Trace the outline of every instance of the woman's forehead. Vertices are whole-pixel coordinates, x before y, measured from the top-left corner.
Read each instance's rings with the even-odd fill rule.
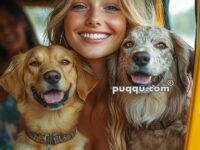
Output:
[[[72,0],[68,2],[71,2],[69,3],[83,2],[94,2],[92,3],[100,2],[98,3],[102,2],[113,3],[118,3],[122,1],[120,0]]]
[[[7,22],[12,20],[12,21],[17,19],[9,12],[3,8],[0,8],[0,24],[6,24]]]

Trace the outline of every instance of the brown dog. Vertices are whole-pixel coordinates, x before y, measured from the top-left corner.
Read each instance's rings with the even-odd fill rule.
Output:
[[[18,135],[18,137],[15,148],[18,150],[40,150],[49,148],[53,150],[83,150],[87,139],[77,131],[76,126],[79,114],[80,111],[89,92],[93,89],[96,84],[96,80],[89,69],[81,63],[77,56],[70,51],[60,46],[53,45],[48,47],[40,46],[34,48],[26,53],[17,55],[11,63],[9,67],[1,78],[0,81],[0,85],[7,91],[15,97],[21,116],[23,120],[25,129]]]
[[[192,71],[194,55],[193,50],[189,45],[176,35],[168,31],[168,30],[157,27],[145,26],[138,26],[129,32],[122,45],[118,61],[117,86],[125,86],[133,90],[131,95],[127,90],[117,94],[117,98],[112,100],[115,108],[119,106],[121,110],[116,111],[112,114],[113,118],[118,118],[119,121],[113,119],[115,125],[112,136],[124,138],[123,135],[127,134],[126,141],[127,149],[134,150],[183,150],[184,146],[184,141],[187,125],[187,117],[189,105],[189,99],[186,97],[191,86],[190,74]],[[170,90],[164,92],[160,91],[162,87]],[[125,114],[126,119],[122,120]],[[121,112],[124,112],[123,116]],[[156,89],[153,93],[152,91]]]

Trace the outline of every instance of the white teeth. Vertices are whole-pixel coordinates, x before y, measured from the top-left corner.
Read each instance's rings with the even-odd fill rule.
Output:
[[[108,37],[110,35],[105,34],[101,34],[95,33],[96,34],[86,33],[81,33],[81,36],[84,37],[92,39],[96,39],[94,40],[99,39],[104,39]]]

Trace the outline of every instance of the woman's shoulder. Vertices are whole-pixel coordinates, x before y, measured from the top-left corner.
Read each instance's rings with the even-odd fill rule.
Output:
[[[4,89],[0,87],[0,103],[2,103],[6,101],[8,94]],[[8,65],[9,64],[4,61],[0,60],[0,78],[8,66]]]
[[[0,61],[0,77],[2,75],[8,66],[9,64],[9,62],[1,60]]]

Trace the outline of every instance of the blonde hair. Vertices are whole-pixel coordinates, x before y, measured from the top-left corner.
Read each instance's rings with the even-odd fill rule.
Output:
[[[54,5],[54,9],[49,16],[49,21],[47,27],[47,35],[50,43],[53,44],[59,44],[65,47],[69,47],[68,46],[64,37],[64,18],[67,12],[68,11],[73,0],[57,0]]]
[[[143,25],[152,24],[155,22],[154,19],[155,17],[153,9],[153,5],[151,1],[141,0],[120,0],[121,2],[122,8],[122,13],[124,14],[127,19],[128,23],[128,28],[133,27],[137,25]],[[67,42],[64,36],[64,18],[70,8],[70,6],[73,0],[57,0],[54,5],[54,9],[50,15],[49,16],[49,20],[47,28],[47,35],[50,43],[53,44],[59,44],[63,46],[68,47]]]
[[[122,12],[126,18],[128,23],[127,27],[127,31],[130,28],[140,25],[150,25],[155,24],[156,15],[155,15],[153,2],[152,1],[144,0],[120,0],[122,8],[121,9]],[[108,130],[109,138],[110,149],[115,150],[126,150],[125,135],[126,126],[125,125],[125,118],[119,107],[119,103],[118,105],[116,101],[117,98],[113,97],[114,96],[109,95],[109,109],[110,113],[109,120],[108,124],[109,128]],[[59,44],[65,47],[69,48],[69,47],[65,38],[64,33],[64,18],[68,11],[70,7],[72,0],[57,0],[57,2],[54,7],[54,9],[50,15],[49,22],[47,28],[48,37],[51,44]],[[117,66],[113,66],[113,68],[115,67]]]

